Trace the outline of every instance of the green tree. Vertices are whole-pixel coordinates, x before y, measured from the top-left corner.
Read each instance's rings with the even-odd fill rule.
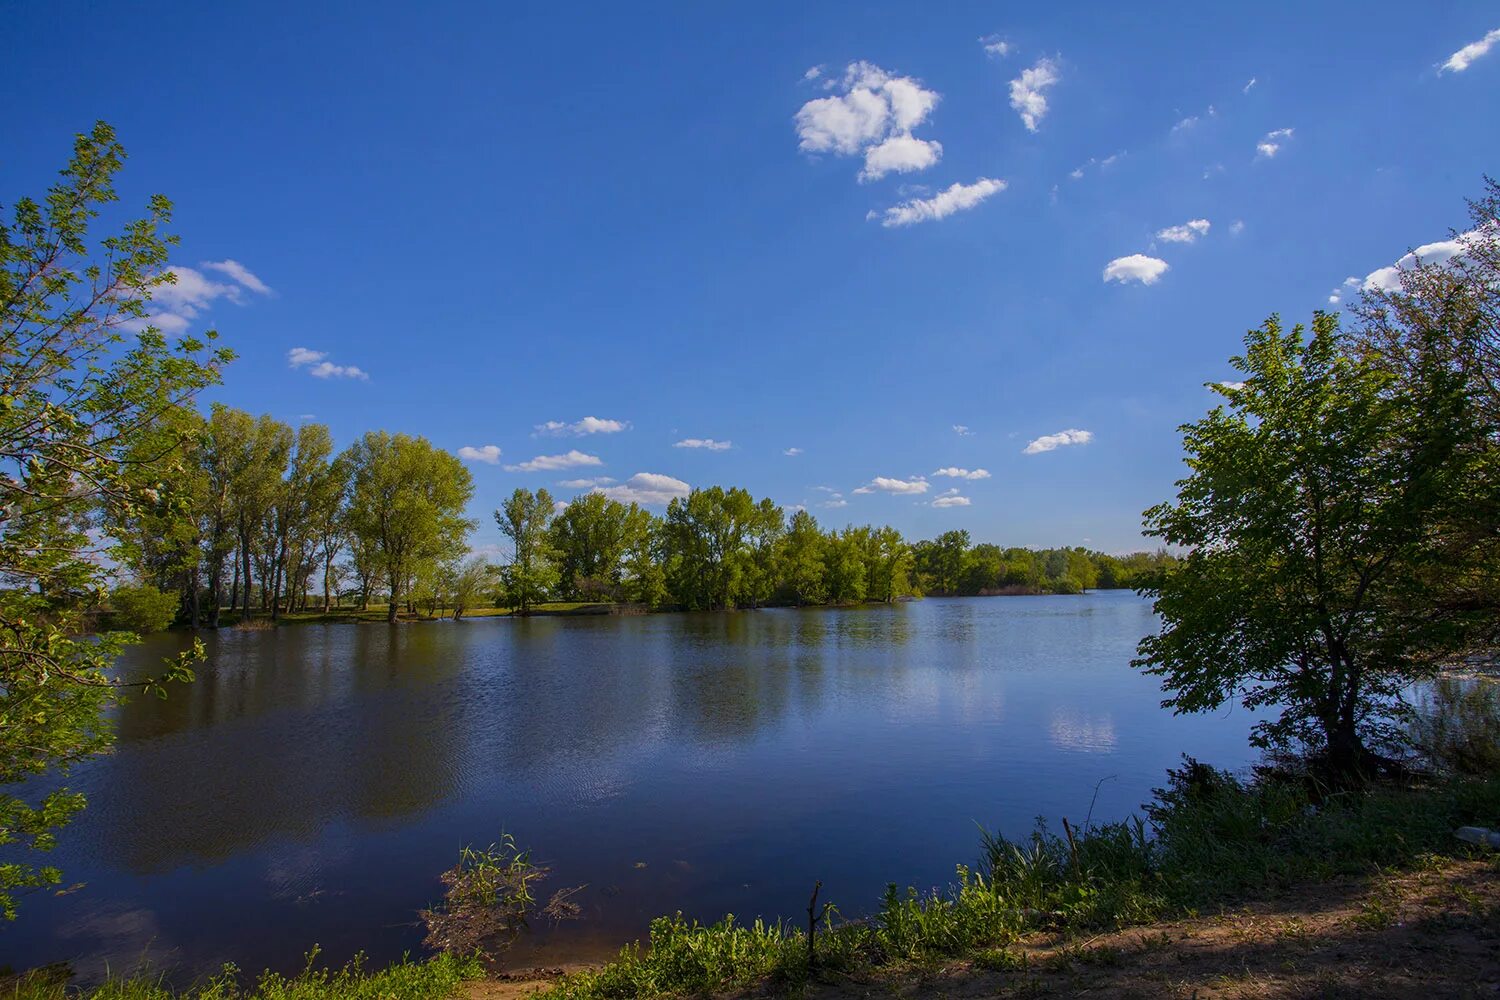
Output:
[[[738,488],[711,487],[692,491],[687,498],[673,499],[667,510],[665,536],[667,550],[669,586],[678,603],[690,609],[732,608],[738,603],[750,561],[747,542],[756,514],[756,505],[748,491]]]
[[[557,569],[549,538],[549,525],[554,513],[554,500],[545,488],[533,492],[519,487],[494,515],[499,528],[512,541],[513,553],[512,562],[501,571],[507,605],[523,614],[528,614],[533,604],[544,601],[557,582]]]
[[[351,478],[349,528],[367,546],[383,572],[389,589],[387,621],[395,622],[405,587],[420,567],[457,556],[474,524],[462,515],[474,491],[470,472],[452,455],[434,447],[424,438],[369,431],[347,451],[344,461]]]
[[[1228,402],[1183,429],[1190,475],[1178,483],[1178,498],[1146,511],[1146,532],[1190,552],[1173,570],[1146,588],[1162,620],[1161,632],[1142,641],[1137,665],[1162,678],[1171,695],[1165,704],[1179,711],[1212,711],[1229,700],[1278,713],[1255,727],[1258,746],[1307,746],[1341,775],[1375,764],[1374,748],[1396,736],[1390,719],[1401,709],[1404,690],[1455,648],[1463,633],[1463,618],[1433,614],[1426,583],[1439,568],[1429,533],[1450,508],[1468,473],[1466,451],[1476,431],[1457,381],[1421,400],[1401,393],[1388,373],[1348,352],[1333,316],[1319,313],[1307,339],[1300,325],[1287,333],[1275,317],[1247,335],[1245,354],[1231,362],[1244,376],[1243,388],[1216,387]]]
[[[143,635],[164,630],[169,627],[178,610],[179,596],[172,592],[164,592],[147,583],[121,585],[113,590],[110,596],[110,605],[115,613],[114,624],[121,630]]]
[[[662,549],[663,530],[661,520],[633,502],[628,509],[625,526],[625,548],[622,567],[622,588],[627,599],[651,608],[659,607],[666,601],[668,594]]]
[[[824,563],[825,537],[815,517],[802,509],[794,513],[783,539],[780,563],[783,585],[788,600],[799,605],[823,604],[827,599],[826,572]]]
[[[617,596],[627,542],[629,507],[598,492],[591,492],[577,496],[553,518],[549,530],[549,546],[556,559],[559,592],[567,600]]]
[[[19,198],[0,232],[0,581],[0,788],[46,773],[61,773],[107,747],[113,734],[104,714],[123,690],[110,666],[133,636],[124,633],[81,639],[84,612],[102,598],[106,578],[88,528],[101,509],[112,520],[173,495],[185,469],[184,440],[160,440],[161,450],[141,454],[136,446],[190,405],[194,393],[214,383],[232,353],[212,347],[213,333],[170,342],[148,320],[151,291],[176,279],[165,267],[174,238],[165,234],[171,204],[161,195],[150,198],[145,216],[95,244],[88,233],[101,208],[116,200],[113,182],[125,156],[110,127],[102,123],[75,141],[72,158],[44,199]],[[83,795],[52,783],[0,796],[0,913],[16,916],[16,894],[59,882],[60,872],[31,859],[54,845],[57,831],[84,806]],[[158,693],[168,679],[190,677],[191,653],[145,685]],[[135,325],[145,329],[129,338],[124,331]]]

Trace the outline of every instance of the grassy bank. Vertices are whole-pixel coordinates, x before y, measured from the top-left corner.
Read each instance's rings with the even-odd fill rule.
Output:
[[[1174,772],[1142,819],[1057,832],[1041,826],[1021,841],[984,833],[975,865],[960,865],[948,889],[927,892],[890,886],[878,910],[866,920],[844,920],[837,910],[818,908],[818,929],[810,949],[804,916],[794,922],[742,922],[731,916],[708,926],[677,915],[653,921],[648,940],[629,945],[611,963],[550,982],[539,995],[557,1000],[684,996],[748,989],[778,994],[873,977],[924,977],[957,961],[976,974],[1034,974],[1040,936],[1067,962],[1100,949],[1084,947],[1126,927],[1157,927],[1270,899],[1309,885],[1362,885],[1403,872],[1435,871],[1483,856],[1452,836],[1456,826],[1500,826],[1500,775],[1448,778],[1329,794],[1307,780],[1283,778],[1249,782],[1191,762]],[[266,974],[247,984],[232,972],[175,995],[158,978],[117,979],[79,996],[42,971],[0,990],[0,1000],[373,1000],[437,1000],[483,972],[477,961],[441,955],[427,962],[404,962],[373,973],[356,965],[332,972],[309,969],[292,979]],[[1376,897],[1358,911],[1358,919],[1383,928],[1393,920]],[[1479,870],[1495,872],[1493,860]]]

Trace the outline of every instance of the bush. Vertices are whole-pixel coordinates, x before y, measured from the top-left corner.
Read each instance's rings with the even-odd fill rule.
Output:
[[[170,626],[176,615],[179,605],[178,594],[163,592],[148,584],[118,586],[111,595],[110,603],[115,613],[113,623],[115,629],[143,634],[161,631]]]

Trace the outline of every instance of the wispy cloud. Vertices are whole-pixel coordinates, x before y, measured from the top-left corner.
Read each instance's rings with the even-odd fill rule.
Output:
[[[586,466],[598,466],[603,464],[599,457],[575,450],[571,450],[563,454],[555,455],[541,455],[522,463],[505,466],[506,471],[519,472],[553,471]]]
[[[272,295],[272,289],[263,281],[241,263],[232,259],[228,259],[217,262],[204,262],[200,265],[205,269],[215,271],[226,275],[242,286],[254,292],[264,295]]]
[[[979,39],[979,43],[986,54],[996,58],[1002,58],[1012,53],[1015,49],[1014,45],[1002,36],[997,34],[993,34]]]
[[[945,467],[935,471],[933,475],[939,477],[948,477],[969,480],[980,480],[990,478],[990,473],[982,468],[971,470],[958,467]]]
[[[597,492],[623,503],[637,503],[643,505],[666,505],[674,499],[685,498],[690,494],[691,488],[688,483],[670,476],[654,473],[637,473],[621,485],[597,488]]]
[[[940,220],[958,212],[972,209],[991,196],[1004,190],[1007,185],[1004,180],[981,178],[971,184],[956,183],[931,198],[909,200],[885,210],[880,224],[885,227],[899,227],[923,222]],[[866,217],[871,219],[879,217],[874,211]]]
[[[1043,57],[1032,67],[1022,71],[1021,75],[1010,82],[1010,103],[1020,116],[1028,131],[1035,132],[1050,109],[1044,92],[1060,81],[1060,71],[1056,61]]]
[[[955,424],[951,426],[953,430],[958,436],[972,436],[974,433],[967,425]]]
[[[790,447],[783,450],[783,455],[790,457],[794,457],[803,454],[803,449],[799,447]]]
[[[1138,253],[1117,258],[1109,262],[1103,270],[1103,278],[1104,282],[1115,281],[1123,283],[1136,281],[1144,285],[1153,285],[1171,267],[1163,260]]]
[[[971,499],[965,496],[953,494],[938,497],[931,501],[930,507],[939,508],[966,507],[971,505]]]
[[[245,291],[265,296],[273,293],[269,286],[236,260],[200,263],[201,270],[181,265],[170,265],[162,272],[172,279],[151,288],[146,317],[129,319],[122,324],[126,329],[138,331],[153,327],[166,334],[173,335],[185,332],[200,315],[221,299],[237,304],[246,303]],[[221,273],[232,279],[226,282],[217,281],[207,276],[203,270]]]
[[[480,446],[463,446],[458,449],[457,454],[461,459],[494,465],[499,463],[502,452],[500,447],[492,444]]]
[[[1261,158],[1274,158],[1287,140],[1293,137],[1295,129],[1291,128],[1282,128],[1267,133],[1257,144],[1257,156]]]
[[[1463,72],[1476,60],[1487,54],[1500,40],[1500,27],[1488,32],[1481,38],[1464,46],[1452,54],[1440,68],[1440,72]]]
[[[1087,444],[1092,441],[1093,435],[1091,431],[1076,429],[1068,429],[1052,434],[1044,435],[1029,442],[1022,452],[1028,455],[1049,452],[1061,447]]]
[[[723,451],[732,448],[732,442],[709,439],[687,438],[674,443],[673,448],[692,449],[699,449],[713,451]]]
[[[1248,94],[1251,89],[1257,85],[1257,78],[1253,77],[1242,87],[1242,94]]]
[[[1194,219],[1180,225],[1171,226],[1158,231],[1156,238],[1165,242],[1190,244],[1196,241],[1199,237],[1207,234],[1212,226],[1208,219]]]
[[[909,479],[903,479],[887,477],[875,477],[869,483],[854,490],[854,494],[868,494],[878,492],[883,492],[901,495],[909,495],[926,493],[929,488],[929,484],[924,478],[916,477]]]
[[[611,434],[626,430],[630,425],[623,421],[587,416],[576,422],[550,421],[535,426],[534,434],[538,436],[582,436],[594,434]]]
[[[613,478],[605,476],[599,477],[560,480],[557,484],[559,487],[573,489],[587,489],[599,486],[606,486],[617,482]]]
[[[1244,231],[1245,223],[1241,220],[1235,220],[1229,227],[1229,231],[1232,236],[1238,236]]]
[[[814,154],[829,153],[840,156],[863,155],[865,162],[858,179],[872,181],[893,172],[902,173],[925,169],[940,160],[943,146],[935,141],[914,138],[911,131],[925,122],[941,96],[912,77],[895,75],[869,62],[849,63],[842,78],[824,85],[839,92],[830,96],[809,100],[794,116],[801,151]]]

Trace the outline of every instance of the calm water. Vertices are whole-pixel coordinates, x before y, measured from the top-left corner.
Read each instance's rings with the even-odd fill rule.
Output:
[[[315,941],[337,962],[362,948],[381,961],[421,945],[414,912],[440,895],[437,877],[464,843],[489,844],[505,829],[554,868],[550,888],[583,884],[584,920],[530,938],[515,960],[524,965],[600,957],[644,930],[650,916],[679,909],[695,917],[796,915],[816,878],[848,916],[873,907],[886,881],[935,886],[977,855],[977,821],[1019,836],[1038,815],[1082,821],[1098,786],[1095,819],[1131,814],[1183,752],[1232,767],[1249,761],[1246,714],[1176,719],[1161,710],[1156,683],[1127,667],[1137,639],[1156,627],[1148,603],[1125,591],[1077,597],[934,599],[889,608],[776,610],[720,615],[476,620],[457,624],[304,626],[206,637],[210,654],[195,683],[164,702],[141,698],[122,710],[117,751],[73,776],[91,802],[55,854],[68,880],[88,883],[71,896],[27,898],[20,921],[0,931],[0,966],[69,960],[83,977],[135,965],[144,954],[191,977],[233,960],[243,968],[293,969]],[[158,657],[184,644],[176,634],[149,642],[137,659]]]

